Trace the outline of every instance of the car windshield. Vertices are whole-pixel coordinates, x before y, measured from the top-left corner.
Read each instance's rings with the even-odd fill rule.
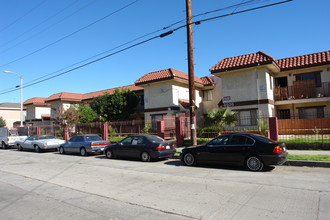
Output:
[[[158,136],[154,135],[149,135],[151,136],[147,136],[147,139],[153,143],[158,143],[165,142],[165,140]]]
[[[94,135],[92,136],[87,136],[85,137],[86,141],[90,142],[91,141],[102,141],[103,140],[100,136]]]
[[[44,136],[39,136],[40,141],[42,139],[55,139],[56,137],[55,136],[47,135],[42,135]]]
[[[256,135],[254,136],[255,138],[256,139],[264,143],[274,143],[276,142],[272,140],[263,136]]]

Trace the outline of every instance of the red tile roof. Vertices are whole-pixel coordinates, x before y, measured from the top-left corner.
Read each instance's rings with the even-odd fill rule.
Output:
[[[220,72],[239,69],[249,67],[261,65],[270,64],[274,62],[274,58],[265,53],[261,51],[259,51],[256,53],[249,54],[233,57],[225,58],[220,61],[210,69],[211,73]]]
[[[133,84],[131,85],[125,86],[114,88],[98,91],[84,94],[82,100],[89,100],[94,98],[95,97],[100,96],[105,94],[103,93],[113,94],[116,89],[128,89],[132,91],[140,91],[144,90],[144,88]]]
[[[42,105],[46,106],[50,105],[45,103],[46,98],[40,97],[33,97],[35,98],[31,98],[27,100],[23,103],[24,106],[29,105]]]
[[[83,96],[83,94],[78,93],[74,93],[62,92],[60,93],[54,94],[45,99],[46,104],[48,102],[61,100],[62,101],[71,101],[80,102],[82,100]]]
[[[210,69],[211,73],[223,72],[227,71],[240,69],[259,65],[263,65],[272,63],[278,67],[279,67],[280,71],[291,70],[295,69],[311,67],[316,66],[330,64],[330,51],[319,52],[315,53],[292,57],[281,59],[276,60],[272,57],[263,52],[259,51],[260,52],[250,54],[233,57],[225,58],[220,61]]]
[[[174,79],[181,80],[179,79],[184,80],[188,82],[188,74],[174,69],[172,68],[168,68],[170,69],[166,69],[158,71],[151,72],[144,75],[137,80],[135,81],[135,85],[141,85],[150,83],[155,82]],[[195,83],[197,83],[203,85],[203,81],[200,78],[196,77],[194,79]]]
[[[276,60],[276,62],[279,66],[281,70],[282,71],[296,69],[309,67],[321,65],[330,64],[330,51],[323,51],[325,52],[321,52],[304,55],[293,57],[292,57],[281,59]]]
[[[206,76],[205,77],[201,77],[201,79],[203,83],[204,86],[213,86],[214,84],[214,77]]]

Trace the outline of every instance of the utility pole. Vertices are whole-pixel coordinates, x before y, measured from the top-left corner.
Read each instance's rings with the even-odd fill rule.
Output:
[[[193,48],[192,21],[192,17],[191,0],[186,0],[186,24],[187,34],[188,62],[188,66],[189,88],[189,96],[190,118],[190,123],[191,129],[190,127],[192,145],[197,145],[196,124],[196,115],[195,111],[196,109],[195,100],[195,96],[194,75],[194,67]]]

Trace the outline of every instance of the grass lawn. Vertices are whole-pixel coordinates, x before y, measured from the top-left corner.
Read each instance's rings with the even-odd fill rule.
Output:
[[[330,155],[296,155],[292,154],[294,155],[289,154],[288,156],[288,160],[298,160],[315,161],[329,161],[330,163]]]

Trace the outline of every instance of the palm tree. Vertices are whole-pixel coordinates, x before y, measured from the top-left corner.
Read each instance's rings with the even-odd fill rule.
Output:
[[[219,136],[224,129],[224,126],[229,126],[234,124],[237,120],[237,113],[229,111],[228,109],[224,108],[220,109],[214,109],[209,112],[208,113],[207,117],[217,126],[218,130],[218,131]]]

